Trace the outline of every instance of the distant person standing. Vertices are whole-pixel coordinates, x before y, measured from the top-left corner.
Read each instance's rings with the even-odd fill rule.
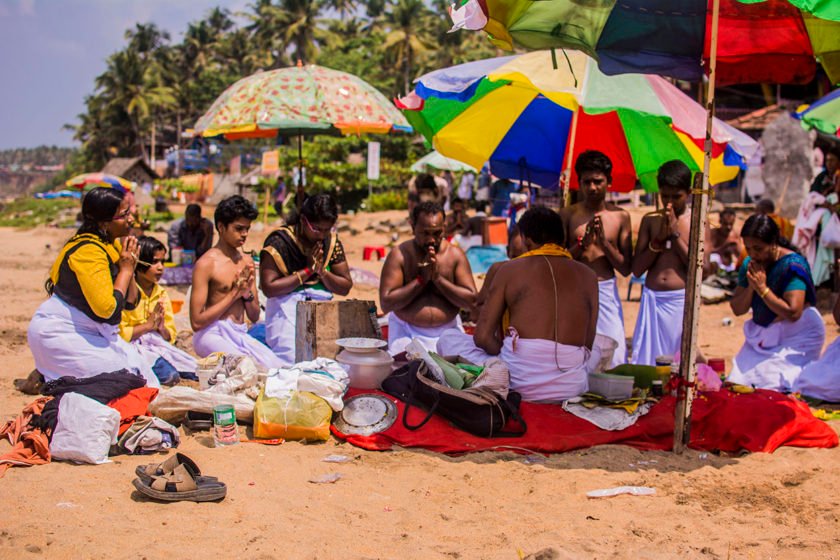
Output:
[[[278,175],[276,185],[272,195],[274,200],[273,205],[278,216],[283,216],[283,208],[287,193],[286,185],[282,175]]]
[[[492,204],[491,215],[495,217],[507,217],[511,204],[510,194],[517,192],[517,187],[513,182],[508,179],[500,178],[493,182],[490,191],[490,199]]]
[[[467,206],[472,199],[475,182],[475,174],[467,170],[462,176],[457,191],[457,197],[463,201]]]
[[[825,169],[818,174],[814,180],[810,188],[810,192],[817,192],[825,196],[833,192],[835,188],[835,183],[840,165],[840,149],[835,148],[831,148],[826,151],[824,162]]]
[[[490,199],[489,195],[490,191],[491,178],[489,164],[485,164],[480,171],[477,181],[477,187],[475,196],[476,206],[478,208],[479,203],[486,202]]]

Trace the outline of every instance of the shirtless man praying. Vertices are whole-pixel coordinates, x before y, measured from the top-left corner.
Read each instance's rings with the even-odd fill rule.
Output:
[[[442,355],[458,355],[480,366],[496,355],[509,367],[511,389],[519,392],[524,400],[542,402],[560,402],[579,395],[587,390],[588,374],[600,359],[600,350],[593,349],[598,315],[598,287],[596,274],[587,266],[571,259],[565,247],[564,223],[558,214],[546,207],[535,207],[526,211],[519,222],[520,234],[528,251],[496,268],[473,337],[453,331],[445,332],[438,342],[438,353]]]
[[[616,280],[616,273],[626,276],[631,273],[632,259],[631,225],[629,213],[614,204],[606,202],[606,194],[611,184],[612,163],[606,155],[598,151],[591,150],[580,153],[575,164],[582,201],[560,211],[565,227],[567,246],[574,259],[590,267],[598,277],[599,307],[597,334],[607,337],[615,341],[616,345],[609,367],[614,367],[626,362],[626,341],[622,306]]]
[[[690,214],[687,204],[692,184],[692,173],[685,163],[677,159],[663,164],[659,169],[657,177],[660,199],[664,209],[645,215],[641,222],[633,260],[633,274],[638,277],[647,274],[641,300],[639,313],[633,336],[632,359],[633,364],[654,365],[656,357],[660,355],[674,356],[680,349],[685,299],[685,290],[688,265]]]
[[[201,357],[217,352],[251,357],[257,365],[267,368],[283,366],[279,360],[269,348],[248,334],[245,319],[255,322],[259,319],[260,309],[256,285],[255,266],[252,258],[240,251],[247,239],[251,223],[259,214],[251,203],[241,196],[235,195],[221,201],[215,211],[215,225],[219,235],[219,241],[197,261],[193,273],[190,303],[190,319],[194,334],[193,343],[195,351]]]
[[[437,202],[426,201],[416,205],[412,210],[410,219],[415,238],[403,243],[390,253],[384,264],[380,289],[380,300],[383,311],[389,312],[389,349],[392,355],[400,354],[414,337],[419,339],[428,350],[435,350],[437,341],[442,332],[453,327],[462,330],[459,312],[461,308],[470,309],[474,304],[476,290],[470,266],[462,250],[450,244],[444,239],[445,229],[445,218],[443,209]]]

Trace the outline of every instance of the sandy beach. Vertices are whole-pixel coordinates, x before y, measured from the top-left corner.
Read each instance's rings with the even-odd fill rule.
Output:
[[[454,458],[421,451],[366,452],[335,440],[311,445],[289,442],[274,447],[250,443],[215,450],[208,432],[184,435],[180,451],[195,459],[205,474],[217,476],[228,485],[228,497],[220,503],[154,503],[140,496],[131,485],[135,465],[161,461],[165,456],[119,456],[102,466],[77,466],[65,463],[10,469],[0,483],[0,495],[8,513],[0,521],[0,558],[383,558],[452,559],[587,558],[840,558],[840,450],[782,448],[775,453],[728,457],[690,450],[680,457],[667,452],[642,452],[624,446],[605,446],[537,459],[511,453],[478,453]],[[15,391],[11,380],[28,375],[34,364],[25,338],[29,318],[45,296],[43,285],[50,264],[71,231],[44,228],[26,231],[0,229],[0,289],[4,295],[0,318],[0,420],[12,419],[32,398]],[[729,363],[743,341],[743,317],[735,318],[726,303],[701,307],[700,346],[706,357],[725,357]],[[402,220],[404,211],[343,217],[357,233],[342,235],[351,265],[378,273],[382,263],[360,260],[364,245],[387,245],[391,233],[366,228],[382,219]],[[587,500],[586,491],[622,485],[655,487],[656,496]],[[839,334],[826,302],[820,302],[829,344]],[[624,303],[626,332],[632,336],[639,302]],[[349,297],[377,299],[375,286],[357,286]],[[336,472],[343,476],[334,484],[310,484],[311,477]],[[267,232],[255,230],[245,248],[258,249]],[[353,461],[339,465],[321,461],[329,454],[345,454]],[[634,210],[633,221],[636,227],[643,212]],[[734,318],[732,326],[722,326],[724,317]],[[619,284],[623,299],[626,294],[626,280]]]

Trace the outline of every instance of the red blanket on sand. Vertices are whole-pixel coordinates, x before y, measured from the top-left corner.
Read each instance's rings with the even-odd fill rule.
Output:
[[[667,396],[632,426],[622,431],[606,431],[565,411],[558,405],[522,403],[521,414],[528,426],[527,434],[518,438],[480,438],[457,429],[437,415],[416,432],[407,429],[402,425],[403,403],[396,400],[400,415],[394,425],[384,432],[370,436],[344,435],[332,425],[331,430],[335,436],[367,450],[390,450],[394,445],[406,448],[418,447],[438,452],[454,454],[477,451],[514,449],[518,448],[543,453],[554,453],[606,444],[622,444],[645,450],[670,450],[673,439],[675,398]],[[814,418],[806,404],[775,391],[759,390],[752,394],[737,394],[723,390],[715,393],[700,393],[694,401],[692,418],[690,447],[703,450],[771,452],[783,445],[801,447],[834,447],[838,445],[838,434],[823,421]],[[410,422],[417,422],[425,416],[425,412],[412,407],[409,416]],[[372,392],[351,389],[347,396]]]

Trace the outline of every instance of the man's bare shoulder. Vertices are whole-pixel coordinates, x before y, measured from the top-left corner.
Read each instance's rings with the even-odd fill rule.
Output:
[[[452,244],[446,241],[444,241],[443,249],[442,254],[449,258],[457,260],[466,260],[466,256],[464,251],[458,246]]]
[[[624,208],[616,204],[608,201],[605,205],[605,210],[610,213],[613,213],[619,215],[623,218],[625,217],[629,219],[630,215],[628,211]]]

